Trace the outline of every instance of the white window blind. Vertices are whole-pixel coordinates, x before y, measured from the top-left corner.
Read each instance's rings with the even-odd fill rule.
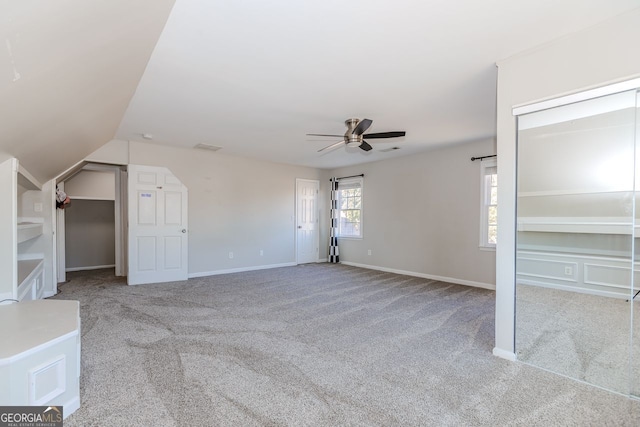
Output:
[[[480,229],[480,248],[495,248],[497,240],[497,187],[498,183],[497,174],[497,164],[496,160],[490,160],[481,162],[481,208],[480,216],[481,220]]]
[[[340,180],[338,184],[338,237],[362,238],[363,184],[363,178],[359,177]]]

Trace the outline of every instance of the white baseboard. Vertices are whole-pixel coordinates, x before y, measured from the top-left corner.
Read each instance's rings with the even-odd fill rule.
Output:
[[[74,413],[80,406],[80,399],[77,395],[75,397],[65,404],[61,405],[63,406],[63,419],[65,419],[70,415]]]
[[[495,290],[495,284],[484,283],[448,277],[432,275],[428,274],[396,269],[350,262],[346,261],[341,261],[341,264],[357,267],[405,275],[423,278],[457,284],[493,290]]]
[[[496,347],[493,350],[493,355],[504,359],[512,361],[516,361],[516,354]]]
[[[297,265],[295,262],[289,263],[274,264],[266,265],[245,267],[204,272],[190,273],[187,278],[193,278],[210,276],[217,275],[234,273],[251,271],[284,267],[294,266]]]
[[[78,267],[66,268],[65,271],[68,272],[80,271],[91,270],[103,269],[110,268],[115,268],[115,264],[111,264],[113,265],[104,265],[92,266]]]

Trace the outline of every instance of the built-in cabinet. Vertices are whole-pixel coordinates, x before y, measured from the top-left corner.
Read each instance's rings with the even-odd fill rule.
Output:
[[[55,293],[55,286],[46,286],[45,273],[51,278],[52,252],[53,183],[49,182],[43,186],[13,158],[0,163],[0,186],[4,190],[2,208],[0,212],[0,343],[0,406],[62,406],[65,418],[79,408],[80,342],[79,302],[75,301],[42,300]]]
[[[79,307],[79,301],[41,300],[23,302],[0,306],[0,340],[3,344],[0,349],[0,406],[62,406],[64,419],[80,407],[79,386],[81,345]]]
[[[44,266],[43,239],[44,217],[43,212],[45,208],[44,197],[42,186],[30,173],[20,166],[16,158],[7,160],[0,165],[0,181],[3,189],[7,189],[7,195],[3,201],[3,207],[0,211],[0,236],[2,243],[0,250],[0,302],[7,303],[15,301],[35,300],[43,297],[45,288],[44,277]]]

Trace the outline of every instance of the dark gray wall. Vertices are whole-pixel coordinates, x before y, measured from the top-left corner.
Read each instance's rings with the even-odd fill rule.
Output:
[[[115,230],[114,201],[94,200],[76,200],[72,201],[71,206],[65,210],[66,267],[66,269],[110,265],[115,265]]]

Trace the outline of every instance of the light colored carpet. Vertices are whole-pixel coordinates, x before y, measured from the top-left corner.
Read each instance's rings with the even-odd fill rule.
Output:
[[[631,317],[631,305],[626,300],[519,284],[516,290],[516,352],[519,360],[625,394],[640,392],[637,386],[640,382],[640,349],[639,332],[637,328],[640,324],[636,320],[635,339],[630,343]],[[640,315],[640,299],[635,299],[633,305],[636,312],[636,317]],[[630,357],[632,361],[632,376],[639,377],[634,381],[630,381]]]
[[[129,287],[109,271],[71,273],[58,298],[81,301],[82,346],[81,407],[65,421],[65,426],[250,426],[256,425],[323,426],[345,425],[356,426],[461,426],[640,425],[640,402],[516,362],[510,362],[491,356],[494,339],[494,292],[486,290],[340,265],[317,264],[209,277],[180,282]]]

